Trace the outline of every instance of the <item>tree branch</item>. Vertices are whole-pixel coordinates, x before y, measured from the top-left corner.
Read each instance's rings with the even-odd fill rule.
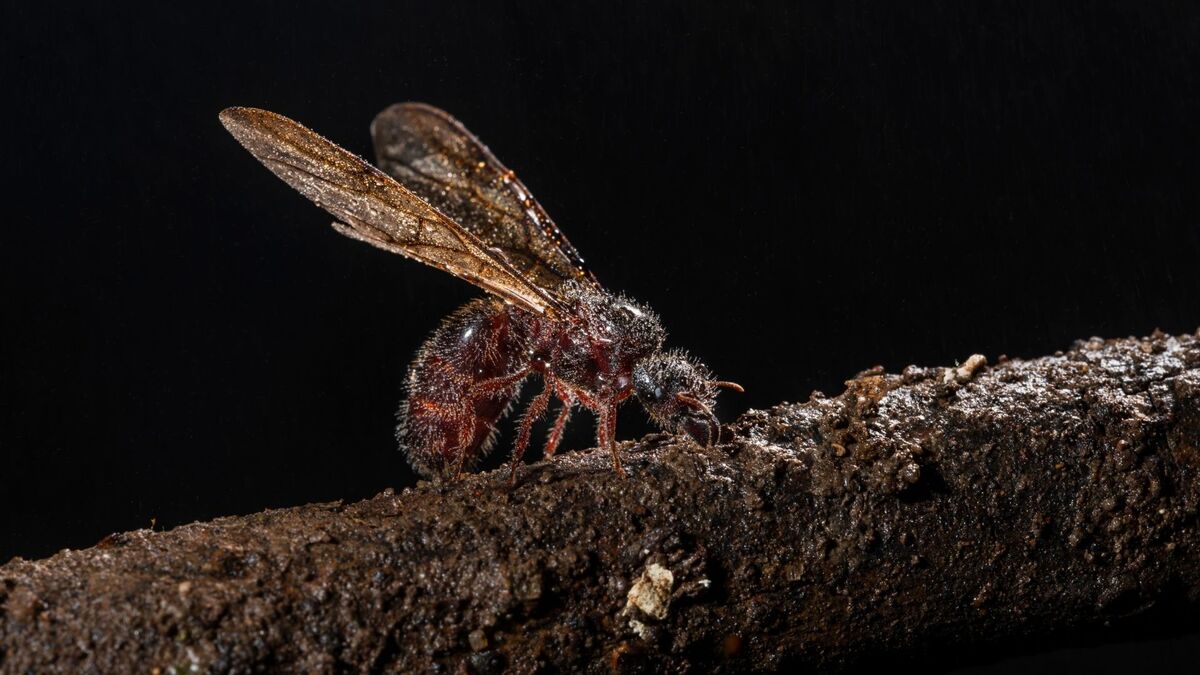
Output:
[[[377,496],[359,503],[313,505],[187,525],[167,532],[135,531],[110,537],[95,547],[33,562],[16,559],[0,568],[0,666],[6,671],[327,671],[343,669],[412,672],[438,665],[475,672],[528,671],[547,663],[573,670],[700,667],[774,669],[790,664],[840,668],[877,654],[912,653],[949,638],[959,643],[1005,639],[1097,624],[1143,612],[1168,597],[1192,604],[1200,598],[1200,339],[1156,334],[1150,338],[1079,342],[1070,352],[1029,361],[1005,360],[990,368],[975,356],[956,369],[907,367],[900,376],[870,370],[849,381],[845,393],[748,413],[729,428],[726,442],[709,450],[659,434],[625,445],[626,480],[615,475],[602,452],[574,452],[522,469],[517,487],[509,489],[504,471]]]

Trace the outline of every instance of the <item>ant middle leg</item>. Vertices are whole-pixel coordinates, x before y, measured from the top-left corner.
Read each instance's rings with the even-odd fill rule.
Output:
[[[544,449],[544,455],[548,459],[553,457],[562,439],[563,433],[571,415],[575,404],[574,398],[568,394],[565,395],[560,391],[558,395],[562,403],[562,407],[548,436]]]
[[[616,407],[611,405],[607,405],[600,408],[598,413],[597,428],[598,442],[601,448],[606,448],[611,452],[615,471],[619,476],[623,477],[627,475],[622,465],[615,438],[616,428]]]
[[[547,372],[544,376],[544,388],[532,401],[522,417],[517,438],[514,445],[510,473],[510,484],[515,482],[517,468],[528,445],[532,424],[544,414],[546,410],[551,397],[555,390],[554,380]]]

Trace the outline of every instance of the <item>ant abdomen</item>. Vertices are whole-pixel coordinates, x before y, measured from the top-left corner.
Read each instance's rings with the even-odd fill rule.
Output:
[[[447,318],[422,345],[410,367],[407,380],[407,395],[398,412],[397,439],[417,472],[429,478],[452,478],[471,468],[490,451],[496,434],[495,425],[508,411],[520,390],[521,383],[527,372],[524,326],[516,312],[496,299],[479,299],[466,304]]]

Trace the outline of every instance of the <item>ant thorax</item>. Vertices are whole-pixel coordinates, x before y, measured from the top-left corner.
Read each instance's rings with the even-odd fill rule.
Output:
[[[632,372],[636,363],[659,350],[665,338],[665,332],[656,314],[644,305],[588,284],[569,282],[561,288],[562,298],[569,308],[569,317],[548,321],[543,333],[546,339],[537,340],[533,348],[535,367],[540,370],[550,369],[555,377],[573,388],[585,390],[599,400],[623,399],[632,392]]]

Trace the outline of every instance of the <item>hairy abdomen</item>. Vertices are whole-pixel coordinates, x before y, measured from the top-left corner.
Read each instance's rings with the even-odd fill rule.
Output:
[[[406,398],[398,411],[397,439],[415,469],[426,477],[451,477],[459,470],[468,470],[490,450],[495,434],[495,425],[506,413],[519,391],[521,380],[527,369],[526,322],[520,312],[492,299],[479,299],[465,305],[448,317],[421,347],[409,370]]]

